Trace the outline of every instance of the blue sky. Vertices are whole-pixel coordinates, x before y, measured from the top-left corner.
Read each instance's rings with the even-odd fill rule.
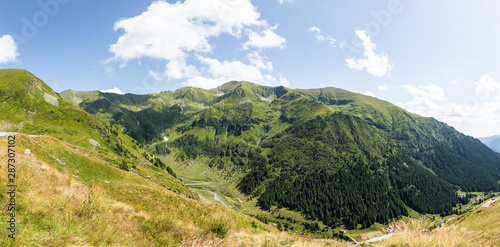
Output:
[[[216,0],[154,1],[122,0],[118,1],[78,0],[2,0],[0,4],[0,68],[21,68],[31,71],[57,91],[68,89],[83,90],[95,90],[118,89],[127,93],[153,93],[188,86],[211,88],[230,80],[246,80],[268,85],[283,85],[293,88],[337,87],[387,100],[410,111],[446,122],[464,133],[478,137],[500,134],[500,2],[491,0],[477,1],[464,0],[422,1],[387,0],[380,1],[282,0]]]

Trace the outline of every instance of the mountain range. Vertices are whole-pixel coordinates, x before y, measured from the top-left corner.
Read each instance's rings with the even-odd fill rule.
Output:
[[[136,141],[118,129],[65,101],[46,84],[30,72],[14,69],[0,69],[0,131],[11,132],[4,135],[15,135],[15,139],[0,138],[0,181],[5,185],[16,184],[14,197],[1,193],[0,200],[4,206],[0,211],[3,219],[11,221],[0,233],[0,246],[133,246],[207,246],[216,244],[228,246],[261,246],[265,243],[273,245],[289,241],[298,245],[309,245],[312,241],[282,233],[273,227],[241,213],[214,205],[203,200],[196,191],[186,186],[166,164],[145,149],[145,145]]]
[[[33,74],[23,70],[1,69],[0,74],[0,131],[17,132],[15,148],[18,180],[16,222],[20,222],[15,241],[2,233],[1,246],[58,245],[172,246],[186,245],[201,246],[251,246],[274,245],[295,246],[348,245],[340,241],[320,242],[297,236],[348,238],[337,233],[341,227],[350,229],[349,236],[360,240],[368,238],[361,232],[379,232],[386,227],[386,223],[402,218],[409,231],[401,235],[409,243],[433,237],[451,239],[458,243],[476,243],[483,235],[491,244],[498,240],[495,235],[498,230],[484,219],[494,217],[496,208],[477,210],[453,217],[456,225],[475,231],[473,239],[453,225],[445,231],[430,231],[430,235],[418,236],[422,228],[433,229],[437,222],[422,214],[429,213],[436,215],[460,214],[470,208],[473,191],[498,191],[500,156],[476,139],[463,135],[444,123],[410,113],[385,101],[335,88],[305,90],[263,86],[247,82],[231,82],[211,90],[188,88],[148,95],[118,95],[109,93],[68,91],[58,94]],[[0,178],[7,185],[7,156],[1,156]],[[7,139],[0,139],[1,152],[7,153]],[[474,193],[480,197],[492,197],[492,193]],[[12,217],[6,206],[1,215]],[[10,197],[2,195],[0,199],[7,204]],[[420,218],[418,223],[412,223],[411,218]]]
[[[497,152],[500,152],[500,136],[498,135],[496,135],[494,136],[482,138],[479,138],[482,142],[493,150]]]
[[[418,116],[385,101],[336,88],[308,89],[291,89],[283,87],[267,87],[248,82],[233,81],[211,90],[187,87],[176,90],[147,95],[120,95],[95,91],[83,92],[68,90],[61,93],[62,98],[126,133],[142,144],[183,177],[210,182],[211,189],[225,196],[229,204],[247,214],[256,214],[286,210],[299,213],[307,220],[318,221],[329,227],[345,226],[350,228],[369,227],[376,222],[384,223],[391,219],[407,216],[410,209],[422,213],[449,214],[460,201],[456,191],[500,191],[500,155],[492,151],[477,139],[461,134],[453,128],[432,118]],[[282,216],[265,213],[277,221]]]

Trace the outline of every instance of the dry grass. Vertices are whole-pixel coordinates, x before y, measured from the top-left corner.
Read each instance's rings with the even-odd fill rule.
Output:
[[[401,234],[397,234],[386,240],[377,244],[376,246],[387,247],[405,246],[410,247],[428,247],[441,246],[445,247],[458,246],[469,247],[478,246],[500,246],[499,238],[490,238],[488,232],[467,229],[467,228],[455,225],[447,225],[435,229],[431,231],[423,231],[427,226],[415,221],[412,221],[408,223],[400,222],[407,230]]]
[[[30,141],[27,136],[18,139],[16,160],[17,168],[17,233],[15,242],[7,238],[7,230],[0,230],[0,246],[322,246],[326,245],[339,246],[343,244],[317,242],[306,240],[279,231],[274,227],[263,224],[252,218],[237,212],[207,203],[185,198],[149,181],[114,168],[110,170],[108,165],[97,157],[90,157],[74,152],[63,158],[63,151],[57,154],[59,159],[64,159],[68,165],[57,164],[50,156],[54,150],[71,150],[66,143],[53,139],[46,141]],[[88,168],[98,169],[101,163],[108,172],[112,172],[109,185],[84,176],[89,173]],[[7,185],[7,155],[0,155],[0,184]],[[46,156],[39,155],[31,157],[20,154],[26,148],[48,152]],[[7,154],[6,139],[0,139],[0,154]],[[7,218],[8,212],[6,206],[1,206],[0,211],[3,223]],[[0,204],[6,205],[8,199],[5,193],[0,193]],[[78,162],[78,177],[75,176],[75,165],[70,162]]]
[[[291,236],[286,233],[265,233],[267,232],[256,233],[245,231],[233,232],[228,238],[222,239],[195,239],[184,241],[181,246],[186,247],[205,246],[209,247],[222,246],[260,247],[263,246],[282,246],[299,247],[306,246],[310,247],[323,246],[350,246],[351,244],[347,242],[333,241],[318,241],[305,239],[295,236]]]

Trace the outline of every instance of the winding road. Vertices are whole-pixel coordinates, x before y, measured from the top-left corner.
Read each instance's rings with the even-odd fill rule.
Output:
[[[179,176],[180,179],[189,181],[194,182],[196,182],[196,184],[184,184],[187,186],[192,185],[190,186],[197,185],[205,185],[209,183],[208,181],[195,180],[182,177]],[[199,188],[197,189],[199,189],[213,194],[216,201],[221,203],[224,207],[229,208],[220,198],[216,193],[211,191]]]
[[[229,208],[218,196],[216,193],[211,191],[205,190],[206,191],[212,193],[214,195],[214,199],[222,204],[224,207]]]
[[[185,182],[185,185],[205,185],[209,183],[208,181],[195,180],[182,177],[179,176],[179,178],[183,180],[187,180],[193,182],[197,182],[197,184],[186,184]]]
[[[495,202],[499,200],[500,200],[500,197],[496,197],[498,198],[494,198],[488,201],[482,206],[483,208],[488,207]]]

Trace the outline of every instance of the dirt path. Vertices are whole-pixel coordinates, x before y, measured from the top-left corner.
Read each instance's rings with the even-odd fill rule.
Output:
[[[370,239],[364,242],[365,243],[370,243],[379,241],[387,239],[393,237],[395,235],[400,234],[402,233],[390,233],[392,234],[387,234],[377,237]]]
[[[9,136],[17,135],[17,133],[9,132],[0,132],[0,138],[7,138]]]

